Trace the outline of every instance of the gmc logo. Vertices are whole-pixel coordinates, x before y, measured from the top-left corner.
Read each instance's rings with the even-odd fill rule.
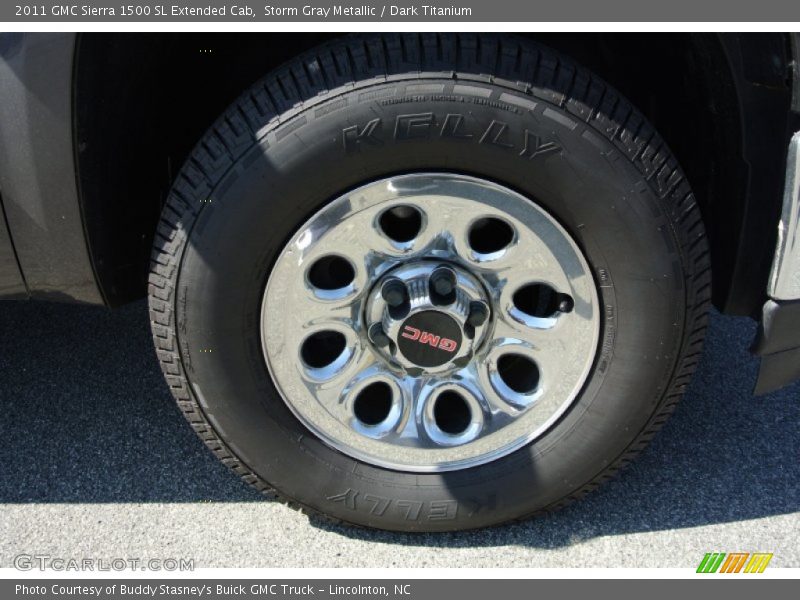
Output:
[[[400,336],[422,344],[427,344],[435,348],[448,352],[454,352],[457,348],[457,344],[453,339],[446,338],[406,325],[405,325]]]

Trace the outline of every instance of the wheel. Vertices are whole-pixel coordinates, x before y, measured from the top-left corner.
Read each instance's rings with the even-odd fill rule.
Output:
[[[308,511],[352,524],[394,530],[441,531],[484,527],[558,508],[596,488],[640,452],[676,405],[699,359],[710,293],[710,270],[703,224],[689,185],[663,141],[637,110],[604,82],[558,53],[523,39],[485,35],[410,34],[348,37],[313,50],[265,77],[237,100],[199,142],[174,182],[156,235],[149,289],[151,321],[159,359],[181,410],[211,450],[247,482]]]

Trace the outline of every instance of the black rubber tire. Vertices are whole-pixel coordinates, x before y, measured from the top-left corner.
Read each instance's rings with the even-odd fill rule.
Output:
[[[439,531],[483,527],[561,507],[607,480],[642,450],[675,407],[699,359],[710,296],[710,265],[703,224],[690,187],[664,142],[636,109],[603,81],[556,52],[523,39],[489,35],[389,34],[343,38],[297,58],[254,85],[225,112],[194,149],[175,181],[157,230],[149,289],[150,315],[159,360],[181,410],[208,447],[245,481],[313,513],[354,524],[385,529]],[[356,186],[389,175],[419,170],[462,172],[494,180],[536,199],[570,231],[585,251],[598,283],[604,315],[599,355],[578,400],[545,435],[512,454],[480,467],[440,474],[413,474],[378,468],[353,459],[321,443],[292,415],[272,384],[262,353],[259,330],[260,301],[275,256],[302,222],[327,201]]]

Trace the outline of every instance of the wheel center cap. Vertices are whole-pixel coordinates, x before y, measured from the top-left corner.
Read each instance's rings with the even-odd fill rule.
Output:
[[[366,315],[369,339],[375,352],[391,364],[414,376],[437,374],[464,366],[473,356],[487,329],[491,310],[489,296],[478,278],[462,267],[441,261],[421,260],[404,264],[388,272],[376,283],[367,300]]]
[[[445,313],[435,310],[424,310],[408,317],[401,325],[397,345],[399,350],[407,360],[422,368],[442,366],[452,360],[459,352],[462,342],[462,333],[461,328],[456,320]]]

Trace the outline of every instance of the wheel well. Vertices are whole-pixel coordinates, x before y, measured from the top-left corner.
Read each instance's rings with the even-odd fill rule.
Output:
[[[91,255],[107,304],[114,306],[144,295],[153,234],[172,179],[193,146],[224,108],[253,82],[289,58],[334,36],[327,34],[270,33],[266,34],[82,34],[77,40],[74,83],[75,148],[80,195]],[[694,34],[534,34],[530,36],[575,58],[616,87],[647,115],[673,150],[691,182],[706,222],[712,247],[717,306],[725,305],[739,239],[736,218],[744,209],[747,171],[742,156],[742,127],[734,80],[719,36]],[[724,200],[725,212],[714,206]]]

